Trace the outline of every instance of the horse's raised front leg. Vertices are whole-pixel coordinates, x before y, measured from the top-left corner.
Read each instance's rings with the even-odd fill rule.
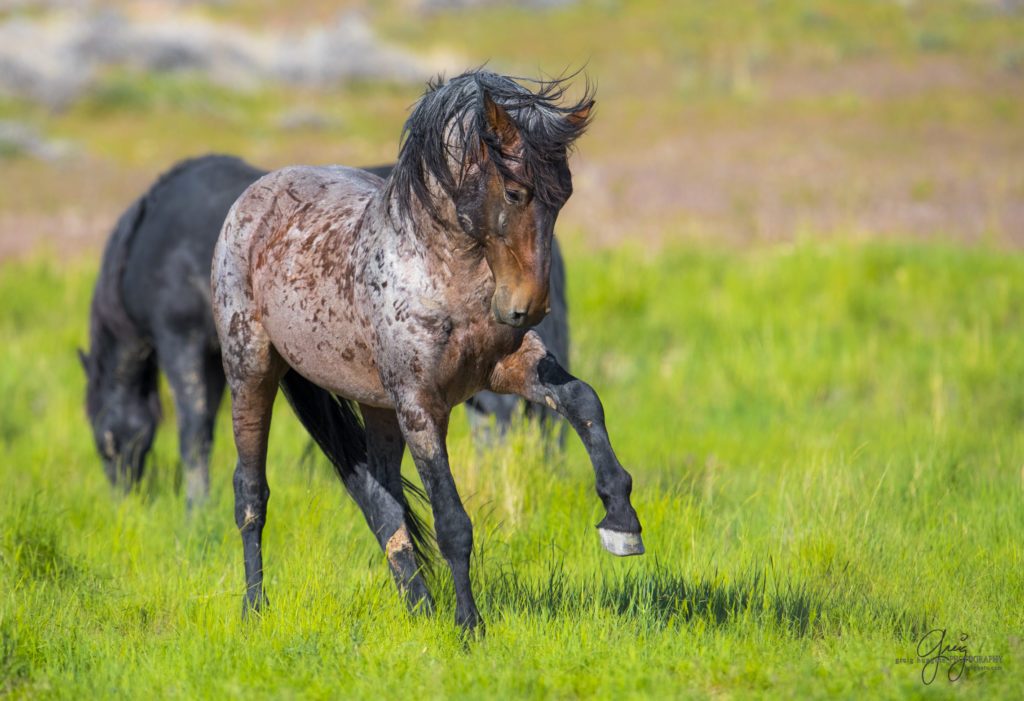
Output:
[[[463,506],[450,470],[446,441],[450,409],[438,399],[418,396],[398,401],[397,411],[398,421],[413,458],[431,504],[438,546],[451,571],[456,598],[456,622],[465,632],[471,632],[482,623],[471,589],[469,571],[473,540],[472,523]]]
[[[405,513],[407,506],[401,475],[401,463],[405,446],[395,410],[359,405],[365,426],[367,442],[367,464],[359,464],[345,482],[346,488],[363,512],[368,524],[386,555],[393,576],[409,607],[430,613],[433,607],[431,595],[424,581],[413,544],[416,525],[407,522]]]
[[[209,459],[216,416],[224,391],[225,379],[219,353],[210,351],[208,339],[204,337],[185,340],[177,337],[157,340],[157,352],[174,395],[178,425],[180,454],[185,467],[186,501],[188,510],[208,497],[209,490]]]
[[[630,500],[632,478],[619,462],[611,446],[605,424],[603,407],[596,393],[589,385],[566,372],[546,349],[537,335],[532,331],[527,333],[519,348],[497,364],[491,378],[491,387],[494,391],[519,394],[529,400],[546,404],[566,417],[580,437],[591,459],[596,478],[596,489],[606,509],[606,517],[597,525],[604,549],[619,556],[644,554],[640,524]]]

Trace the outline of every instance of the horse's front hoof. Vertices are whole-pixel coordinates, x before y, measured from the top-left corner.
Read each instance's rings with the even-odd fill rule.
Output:
[[[645,553],[645,549],[643,543],[642,538],[640,533],[630,533],[611,530],[603,528],[598,528],[601,539],[601,543],[603,548],[614,555],[622,557],[634,555],[641,555]]]

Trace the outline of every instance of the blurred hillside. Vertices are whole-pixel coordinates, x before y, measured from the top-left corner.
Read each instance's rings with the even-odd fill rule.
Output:
[[[1024,3],[1008,0],[856,0],[662,3],[645,0],[433,0],[269,2],[93,2],[8,0],[0,3],[0,256],[23,255],[43,245],[67,255],[98,248],[119,213],[155,176],[179,158],[211,151],[230,151],[268,169],[294,163],[376,164],[394,160],[401,125],[426,76],[484,64],[495,71],[533,77],[583,69],[598,86],[597,118],[573,160],[576,192],[558,223],[563,238],[605,244],[636,238],[648,244],[681,237],[737,243],[811,236],[906,236],[1024,244]]]

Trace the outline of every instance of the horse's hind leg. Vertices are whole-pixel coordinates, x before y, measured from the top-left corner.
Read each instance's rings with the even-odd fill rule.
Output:
[[[210,340],[203,335],[187,339],[178,338],[158,339],[158,353],[174,395],[178,425],[180,454],[185,467],[186,501],[188,509],[205,500],[209,491],[209,461],[215,418],[224,391],[225,379],[219,353],[211,350]]]
[[[597,525],[605,550],[619,556],[644,554],[640,523],[630,501],[632,478],[619,462],[611,446],[605,424],[603,407],[596,393],[589,385],[566,372],[546,349],[536,333],[528,332],[518,350],[498,363],[491,377],[492,390],[515,393],[535,402],[543,402],[566,417],[580,437],[590,457],[595,472],[597,492],[606,509],[606,517]]]
[[[422,603],[422,609],[427,612],[432,611],[432,600],[421,573],[413,542],[419,525],[406,520],[407,504],[401,476],[401,463],[405,445],[394,410],[361,405],[360,409],[364,420],[367,440],[367,465],[359,464],[345,482],[345,486],[363,512],[369,526],[385,553],[392,573],[410,608],[415,608]]]
[[[279,382],[287,370],[287,366],[263,335],[260,327],[254,323],[228,345],[224,355],[224,364],[232,399],[232,421],[238,459],[233,479],[235,498],[235,521],[242,537],[246,582],[245,609],[261,610],[266,603],[263,587],[263,569],[261,543],[270,492],[266,477],[266,453],[273,405]]]

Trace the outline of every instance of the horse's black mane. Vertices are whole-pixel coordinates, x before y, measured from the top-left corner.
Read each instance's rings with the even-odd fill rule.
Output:
[[[120,287],[121,277],[130,246],[131,240],[145,211],[145,195],[134,202],[120,217],[105,247],[90,309],[90,341],[89,354],[83,357],[87,376],[86,411],[91,418],[100,410],[102,398],[101,390],[106,378],[114,369],[116,348],[124,340],[136,335],[136,326],[127,315]]]
[[[567,82],[574,76],[548,80],[515,79],[476,69],[446,81],[440,77],[430,83],[403,127],[401,150],[389,187],[402,213],[408,216],[413,195],[436,217],[437,211],[427,185],[427,176],[432,176],[449,196],[453,196],[459,188],[468,157],[481,157],[479,150],[482,143],[490,159],[504,179],[518,181],[501,150],[497,135],[489,128],[484,108],[484,95],[506,110],[519,132],[523,142],[522,166],[528,180],[519,184],[533,188],[533,196],[545,206],[559,206],[569,195],[569,184],[563,179],[557,166],[573,143],[587,127],[588,119],[570,120],[564,117],[591,105],[594,92],[589,83],[580,102],[564,106],[556,104],[564,97]],[[516,80],[534,83],[538,90],[532,93]],[[462,164],[462,170],[452,173],[452,160]]]

